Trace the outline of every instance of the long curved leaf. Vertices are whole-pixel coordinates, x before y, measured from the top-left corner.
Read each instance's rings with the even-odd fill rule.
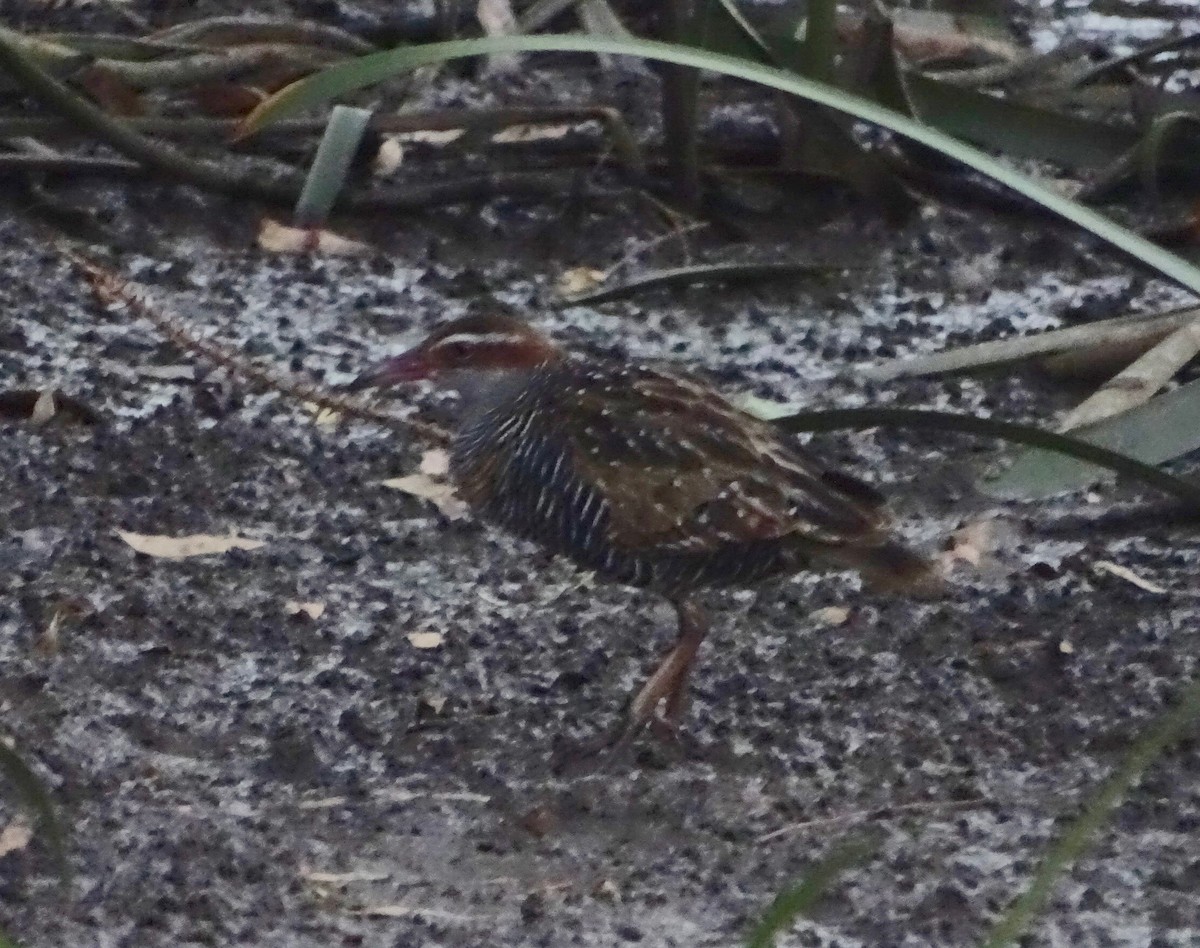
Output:
[[[1111,418],[1074,430],[1073,435],[1088,442],[1118,452],[1124,457],[1151,464],[1168,461],[1200,448],[1200,381],[1193,381]],[[996,475],[983,478],[978,485],[984,493],[1000,499],[1036,499],[1085,488],[1099,480],[1104,472],[1077,460],[1040,451],[1028,451],[1016,456],[1009,467]]]
[[[246,118],[240,132],[247,136],[269,123],[414,68],[451,59],[499,53],[540,52],[575,52],[634,56],[708,70],[786,92],[892,130],[971,167],[1065,219],[1085,229],[1194,292],[1200,293],[1200,269],[1096,212],[1051,190],[974,148],[869,100],[782,70],[712,52],[647,40],[618,40],[570,35],[554,36],[520,36],[444,42],[404,48],[363,56],[334,66],[289,85],[263,102]]]
[[[1200,509],[1200,484],[1174,476],[1128,456],[1082,440],[1028,425],[935,410],[898,408],[864,408],[803,411],[777,419],[773,422],[785,430],[813,432],[878,427],[911,428],[950,431],[986,436],[1040,448],[1082,460],[1141,482],[1173,496],[1190,506]]]

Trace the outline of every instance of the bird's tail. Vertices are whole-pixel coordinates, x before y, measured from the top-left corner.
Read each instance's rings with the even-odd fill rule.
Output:
[[[859,570],[866,585],[872,592],[896,593],[921,598],[935,596],[944,589],[945,582],[943,573],[937,561],[921,555],[893,540],[876,546],[864,547],[845,546],[831,551],[831,559],[840,565]]]

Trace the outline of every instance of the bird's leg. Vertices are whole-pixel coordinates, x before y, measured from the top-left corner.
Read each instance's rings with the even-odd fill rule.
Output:
[[[668,659],[677,658],[678,671],[672,681],[670,689],[666,692],[664,706],[660,721],[669,728],[672,734],[677,733],[682,721],[688,704],[690,675],[698,652],[708,632],[709,620],[706,611],[691,600],[683,599],[674,602],[679,619],[679,635],[676,645]]]
[[[613,745],[615,749],[625,746],[648,725],[653,724],[658,735],[672,740],[676,736],[687,702],[687,689],[690,673],[709,626],[708,617],[700,606],[688,599],[679,599],[674,601],[679,620],[679,632],[674,646],[664,657],[657,668],[633,698],[626,713],[625,723]],[[665,704],[660,718],[654,715],[660,703]]]
[[[653,726],[657,736],[673,741],[677,738],[679,725],[686,703],[688,677],[709,626],[707,614],[700,606],[687,599],[673,600],[679,619],[679,632],[674,644],[653,673],[631,699],[622,721],[614,730],[606,732],[597,739],[555,756],[554,769],[559,772],[586,773],[602,763],[599,758],[610,758],[624,751],[647,726]],[[655,715],[660,704],[664,705],[662,715]]]

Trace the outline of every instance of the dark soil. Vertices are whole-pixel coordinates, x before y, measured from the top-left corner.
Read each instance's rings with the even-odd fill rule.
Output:
[[[829,851],[868,827],[882,834],[874,856],[837,882],[815,918],[800,921],[780,945],[972,945],[1029,878],[1041,852],[1197,667],[1199,538],[1158,518],[1105,524],[1143,498],[1117,487],[1043,504],[994,506],[969,486],[996,446],[959,438],[877,431],[818,440],[818,449],[887,489],[916,545],[936,549],[961,522],[999,516],[1004,537],[990,570],[962,570],[952,590],[932,603],[871,596],[849,575],[804,576],[766,589],[711,598],[721,617],[694,685],[692,755],[681,761],[649,743],[599,776],[554,779],[547,762],[557,737],[582,738],[608,722],[669,641],[672,618],[665,604],[584,578],[566,563],[472,522],[453,521],[379,481],[416,470],[422,447],[369,424],[321,425],[295,400],[246,390],[200,365],[194,379],[165,379],[162,367],[192,364],[147,326],[102,309],[16,201],[0,227],[0,376],[4,389],[61,388],[103,414],[105,426],[0,420],[0,710],[6,735],[38,762],[68,820],[75,883],[66,897],[39,842],[0,858],[3,926],[26,946],[257,945],[737,945],[773,896]],[[146,249],[119,262],[158,302],[259,362],[340,380],[442,320],[495,297],[579,346],[677,361],[714,376],[726,391],[820,406],[909,403],[1043,420],[1079,396],[1026,377],[867,384],[860,370],[882,357],[1185,299],[1084,240],[1043,225],[931,208],[900,228],[867,211],[814,199],[797,206],[803,236],[764,235],[755,257],[859,260],[864,268],[813,282],[655,295],[599,308],[549,309],[559,274],[576,265],[604,267],[664,231],[637,200],[580,215],[505,201],[422,218],[341,224],[379,250],[365,259],[292,259],[256,250],[257,210],[171,187],[146,184],[122,191],[72,186],[56,193],[105,212],[109,231]],[[1058,892],[1029,945],[1185,946],[1200,943],[1200,742],[1188,740],[1155,765]],[[136,554],[116,534],[236,533],[265,541],[261,549],[173,561]],[[1155,594],[1093,568],[1107,559],[1167,589]],[[810,614],[824,606],[849,606],[850,620],[830,629]],[[645,253],[650,265],[679,264],[677,242]],[[323,603],[319,619],[286,614],[290,601]],[[412,632],[440,632],[438,648],[416,649]],[[50,624],[60,627],[57,654],[44,648]],[[432,394],[397,393],[444,412]],[[697,238],[694,249],[719,251],[717,238]]]

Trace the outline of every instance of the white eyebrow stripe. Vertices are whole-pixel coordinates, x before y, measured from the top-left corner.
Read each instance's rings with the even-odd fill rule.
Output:
[[[460,333],[446,337],[438,341],[435,346],[462,344],[493,344],[510,343],[515,344],[523,341],[521,336],[509,333],[496,332],[479,334],[471,333]]]

